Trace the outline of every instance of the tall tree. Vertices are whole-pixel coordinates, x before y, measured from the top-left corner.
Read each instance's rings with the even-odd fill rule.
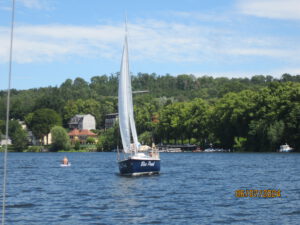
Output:
[[[187,105],[185,115],[186,113],[186,117],[184,121],[186,129],[186,139],[187,137],[190,143],[191,138],[194,138],[199,141],[199,142],[203,147],[205,143],[209,138],[209,133],[211,132],[210,127],[209,121],[211,114],[211,107],[207,102],[202,99],[195,99]]]
[[[70,139],[66,131],[63,127],[59,126],[55,126],[51,129],[52,141],[51,147],[53,151],[62,150],[69,150],[70,146]]]
[[[48,135],[52,127],[56,126],[57,125],[61,126],[62,122],[60,115],[53,110],[45,108],[43,109],[36,110],[32,116],[32,119],[30,125],[30,130],[31,128],[33,133],[38,139],[42,139],[42,143],[43,141],[43,137],[46,136],[47,138],[47,143],[45,144],[48,144]]]
[[[20,151],[25,150],[28,144],[27,133],[22,127],[19,122],[18,120],[10,120],[9,123],[9,134],[8,134],[12,141],[13,146],[16,151]],[[3,135],[5,132],[5,122],[0,120],[0,135],[2,131]]]

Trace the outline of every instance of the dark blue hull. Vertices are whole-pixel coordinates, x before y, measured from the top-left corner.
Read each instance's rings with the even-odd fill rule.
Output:
[[[137,175],[143,175],[158,174],[160,171],[160,160],[152,160],[132,159],[127,159],[118,162],[119,166],[120,174],[123,175],[128,175],[132,176]]]

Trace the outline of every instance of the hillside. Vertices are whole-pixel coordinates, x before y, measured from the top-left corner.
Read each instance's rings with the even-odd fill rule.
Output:
[[[299,147],[300,75],[294,76],[285,73],[279,80],[269,76],[258,75],[251,78],[215,78],[206,76],[200,77],[183,74],[176,77],[168,75],[162,75],[140,73],[132,78],[132,85],[134,90],[149,90],[147,94],[138,94],[134,96],[135,109],[137,128],[140,133],[150,132],[157,142],[175,143],[179,141],[183,143],[192,142],[204,146],[211,142],[223,147],[256,150],[271,150],[284,141]],[[74,80],[68,79],[58,87],[44,87],[26,90],[11,90],[11,118],[21,120],[26,122],[36,110],[44,108],[53,109],[61,118],[65,128],[70,118],[76,114],[89,113],[96,117],[97,129],[102,129],[104,125],[105,114],[117,112],[117,97],[118,81],[117,74],[105,75],[92,77],[89,82],[79,77]],[[5,106],[5,91],[0,91],[0,103]],[[5,107],[0,107],[0,120],[5,120]],[[155,117],[156,123],[152,122]]]

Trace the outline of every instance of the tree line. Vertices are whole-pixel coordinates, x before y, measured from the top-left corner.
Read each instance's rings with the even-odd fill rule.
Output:
[[[294,147],[299,146],[300,134],[299,126],[300,114],[300,75],[293,76],[289,74],[283,74],[278,80],[271,76],[257,75],[250,78],[215,78],[207,76],[197,77],[193,75],[182,74],[177,76],[140,73],[132,77],[132,85],[134,90],[148,90],[150,93],[134,95],[134,108],[137,128],[141,142],[148,145],[152,142],[168,144],[173,143],[192,143],[204,148],[211,143],[215,146],[243,151],[275,151],[280,144],[287,143]],[[89,113],[95,116],[97,124],[97,131],[100,135],[97,149],[108,150],[115,148],[120,142],[117,127],[104,131],[105,114],[117,112],[118,74],[93,76],[88,82],[81,78],[68,79],[58,87],[50,87],[25,90],[11,90],[11,118],[23,121],[39,137],[50,131],[56,125],[67,128],[70,118],[77,114],[84,114]],[[5,109],[6,92],[0,91],[0,102],[4,107],[0,107],[0,132],[4,132]],[[23,143],[25,134],[15,135],[21,132],[17,125],[12,125],[11,136],[14,142]],[[21,144],[18,149],[25,147]],[[42,124],[48,124],[44,128]]]

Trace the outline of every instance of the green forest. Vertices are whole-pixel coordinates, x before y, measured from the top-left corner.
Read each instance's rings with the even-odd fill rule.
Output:
[[[132,76],[132,86],[134,91],[148,90],[147,93],[133,95],[135,119],[140,140],[143,144],[159,143],[168,144],[195,144],[204,149],[211,143],[216,147],[238,151],[276,151],[281,144],[288,143],[291,147],[299,149],[300,143],[300,75],[283,74],[280,78],[276,79],[272,76],[256,75],[250,78],[215,78],[208,76],[197,77],[193,75],[183,74],[178,76],[139,73]],[[96,134],[99,134],[98,149],[108,151],[116,148],[120,143],[117,124],[114,128],[104,130],[105,115],[117,112],[118,73],[115,74],[96,76],[87,81],[79,77],[73,80],[68,79],[59,86],[54,87],[50,86],[25,90],[11,90],[10,125],[9,135],[12,140],[15,150],[20,151],[27,148],[26,133],[16,121],[24,121],[28,127],[37,137],[41,137],[49,132],[55,127],[56,133],[60,134],[59,127],[67,129],[70,118],[77,114],[85,114],[89,113],[95,116],[97,124]],[[0,91],[0,134],[5,134],[6,102],[6,91]]]

